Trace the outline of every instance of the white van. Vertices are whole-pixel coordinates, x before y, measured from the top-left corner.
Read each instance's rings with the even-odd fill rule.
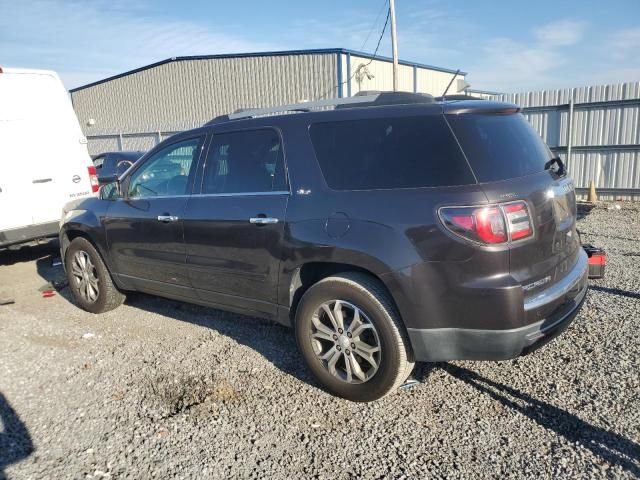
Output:
[[[70,200],[95,195],[98,190],[96,172],[87,150],[86,139],[82,133],[68,94],[57,74],[53,71],[0,68],[0,248],[45,237],[57,235],[62,208]]]

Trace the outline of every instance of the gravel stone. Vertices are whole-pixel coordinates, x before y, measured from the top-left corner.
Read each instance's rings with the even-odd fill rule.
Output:
[[[372,404],[358,404],[332,397],[320,389],[303,366],[292,331],[271,322],[134,293],[122,307],[97,317],[74,306],[60,266],[52,266],[55,244],[0,252],[0,287],[16,303],[0,306],[0,478],[268,478],[277,479],[408,478],[640,478],[640,389],[638,332],[640,324],[640,206],[624,202],[618,210],[601,203],[578,223],[583,240],[604,248],[609,256],[605,280],[591,281],[589,296],[581,313],[565,334],[529,356],[502,362],[455,362],[416,366],[415,377],[421,384],[394,393]],[[37,289],[45,282],[57,286],[59,295],[44,299]],[[88,342],[84,336],[88,331],[95,335]]]

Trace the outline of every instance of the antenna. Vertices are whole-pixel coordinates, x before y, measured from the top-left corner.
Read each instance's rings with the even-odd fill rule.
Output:
[[[460,72],[460,69],[458,69],[453,76],[446,88],[441,97],[445,97],[445,96],[449,89],[451,85],[456,78]]]

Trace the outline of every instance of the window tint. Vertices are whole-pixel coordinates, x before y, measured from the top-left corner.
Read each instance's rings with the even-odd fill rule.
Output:
[[[129,197],[175,196],[188,194],[188,181],[191,170],[194,166],[194,159],[197,153],[202,138],[195,138],[176,143],[166,147],[149,158],[142,167],[132,174],[129,184]]]
[[[442,115],[395,118],[366,119],[315,124],[309,128],[316,155],[328,185],[335,190],[355,190],[447,186],[474,183],[474,179],[462,154]]]
[[[206,194],[245,193],[280,191],[287,190],[287,186],[284,165],[282,146],[278,133],[271,129],[256,130],[218,134],[214,135],[207,157],[202,192]]]
[[[543,171],[545,163],[553,156],[544,142],[521,114],[500,115],[496,114],[464,114],[460,115],[451,115],[448,119],[477,177],[480,182],[497,181],[524,176]]]

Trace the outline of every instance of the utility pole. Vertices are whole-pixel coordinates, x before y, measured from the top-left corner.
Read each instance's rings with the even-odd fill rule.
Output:
[[[389,4],[391,25],[391,38],[392,46],[393,68],[393,90],[398,92],[398,66],[397,43],[396,27],[395,6],[395,0],[389,0]]]

